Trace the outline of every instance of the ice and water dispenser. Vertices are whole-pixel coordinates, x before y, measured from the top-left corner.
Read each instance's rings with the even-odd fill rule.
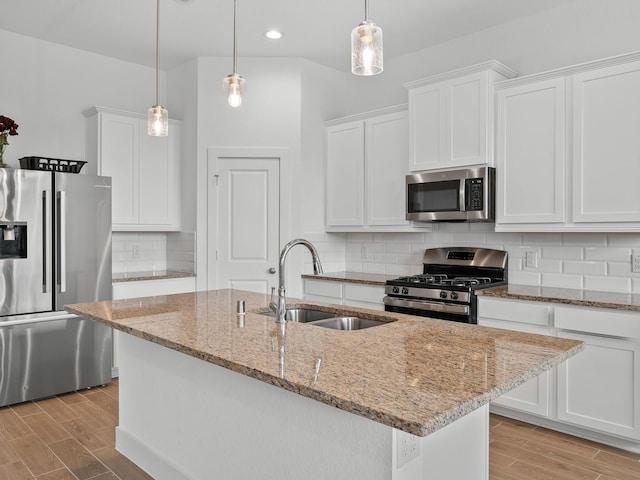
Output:
[[[0,259],[10,259],[27,258],[27,224],[23,222],[0,222]]]

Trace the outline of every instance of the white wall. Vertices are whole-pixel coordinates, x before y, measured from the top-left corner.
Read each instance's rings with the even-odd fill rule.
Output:
[[[0,115],[8,116],[19,124],[18,135],[9,138],[10,144],[5,153],[5,162],[17,168],[20,157],[33,155],[64,159],[85,160],[85,119],[81,112],[94,105],[98,105],[139,112],[145,112],[155,101],[155,70],[138,65],[0,30],[0,58],[2,62],[2,80],[0,84]],[[91,167],[85,166],[86,171],[91,171]]]
[[[640,50],[640,2],[636,0],[578,0],[547,11],[482,31],[475,34],[443,43],[413,54],[406,55],[395,60],[385,61],[385,70],[382,75],[370,78],[349,77],[349,97],[348,113],[357,113],[406,102],[408,97],[402,83],[494,59],[516,70],[520,76],[630,52]]]

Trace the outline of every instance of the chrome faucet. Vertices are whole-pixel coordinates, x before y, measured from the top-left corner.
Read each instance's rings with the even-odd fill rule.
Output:
[[[309,241],[302,239],[294,239],[287,243],[281,251],[279,262],[279,277],[278,300],[277,304],[271,300],[269,308],[276,313],[276,323],[282,324],[286,323],[285,313],[286,315],[285,285],[285,260],[288,253],[291,248],[298,244],[303,245],[309,250],[312,256],[314,275],[322,274],[323,271],[317,250],[315,248]]]

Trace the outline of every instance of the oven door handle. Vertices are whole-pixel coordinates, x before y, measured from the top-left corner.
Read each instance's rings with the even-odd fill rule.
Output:
[[[386,296],[382,299],[385,305],[400,307],[411,308],[419,310],[467,315],[469,314],[469,306],[447,303],[403,299]]]

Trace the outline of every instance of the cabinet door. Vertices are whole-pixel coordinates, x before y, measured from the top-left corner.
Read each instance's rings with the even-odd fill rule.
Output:
[[[442,164],[447,138],[447,134],[443,120],[444,112],[446,108],[446,84],[439,83],[432,85],[427,85],[409,90],[409,171],[415,171],[438,168]]]
[[[573,196],[573,222],[640,222],[640,190],[637,185],[640,174],[640,99],[640,61],[597,70],[575,75],[573,79],[574,91],[574,110],[573,125],[574,143],[573,166],[574,171]]]
[[[565,81],[563,77],[510,88],[498,91],[497,96],[497,223],[501,224],[522,223],[557,223],[565,221]]]
[[[448,134],[443,154],[446,161],[445,167],[454,167],[471,165],[484,164],[489,161],[489,135],[490,131],[488,102],[489,102],[488,72],[481,72],[461,77],[451,81],[447,88],[448,108],[444,110],[445,130]]]
[[[139,119],[109,114],[102,114],[100,120],[100,159],[99,174],[112,177],[112,216],[114,224],[133,225],[138,223],[139,201],[138,193],[139,173]]]
[[[140,135],[140,173],[139,196],[139,221],[140,225],[163,227],[166,230],[179,228],[179,209],[180,205],[178,192],[180,179],[180,174],[178,166],[179,153],[178,148],[181,136],[181,127],[171,124],[169,137],[151,137],[145,133]],[[140,131],[144,132],[144,126],[141,120]]]
[[[326,222],[327,226],[364,226],[364,121],[358,121],[327,127],[326,132]]]
[[[366,224],[371,225],[409,225],[405,218],[406,214],[406,184],[405,179],[408,154],[408,119],[406,111],[384,115],[365,121],[366,186],[365,190],[366,206]]]
[[[558,336],[585,341],[587,345],[583,351],[558,366],[558,396],[557,415],[559,420],[612,434],[634,439],[640,441],[640,343],[634,341],[559,331]]]

